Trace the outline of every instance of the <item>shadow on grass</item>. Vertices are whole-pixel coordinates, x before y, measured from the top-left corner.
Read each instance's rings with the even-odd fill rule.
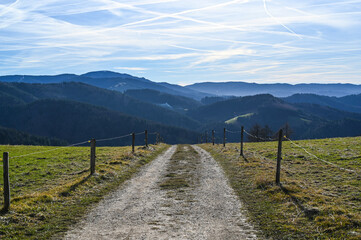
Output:
[[[308,219],[313,220],[320,212],[318,209],[314,208],[308,208],[303,205],[302,204],[300,200],[296,197],[285,187],[281,184],[279,186],[282,191],[290,197],[293,202],[305,215]]]
[[[89,180],[90,177],[94,175],[87,175],[87,176],[83,178],[83,179],[78,182],[75,183],[69,187],[64,191],[59,194],[61,196],[70,196],[70,194],[71,192],[76,190],[79,186],[83,184],[88,180]]]

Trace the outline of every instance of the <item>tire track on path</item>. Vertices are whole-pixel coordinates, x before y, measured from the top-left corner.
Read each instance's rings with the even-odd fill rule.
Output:
[[[230,187],[221,169],[213,158],[204,150],[196,146],[173,146],[163,154],[149,164],[144,169],[121,188],[107,197],[93,210],[89,214],[84,220],[67,233],[64,239],[256,239],[255,231],[246,221],[241,204]]]

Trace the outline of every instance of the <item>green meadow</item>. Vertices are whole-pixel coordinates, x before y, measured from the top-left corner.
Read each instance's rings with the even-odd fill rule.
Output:
[[[249,217],[264,234],[266,238],[279,239],[361,239],[361,137],[353,138],[338,138],[315,140],[295,141],[301,148],[288,141],[283,141],[283,157],[281,165],[281,187],[275,184],[276,161],[277,155],[277,142],[245,143],[244,149],[245,157],[241,157],[239,152],[240,144],[236,143],[227,144],[225,149],[222,145],[201,144],[201,146],[212,154],[222,167],[227,175],[232,186],[237,194],[243,201],[249,213]],[[308,152],[316,156],[311,156]]]
[[[11,207],[8,213],[0,213],[0,238],[11,239],[45,239],[61,237],[71,225],[75,223],[84,215],[91,205],[101,200],[103,196],[118,186],[138,171],[140,167],[149,162],[166,149],[168,145],[153,145],[149,148],[137,147],[135,153],[131,153],[131,147],[96,147],[96,175],[89,176],[90,158],[90,147],[66,147],[62,148],[39,146],[14,146],[4,145],[0,146],[1,158],[3,152],[9,152],[10,156],[9,164],[11,195]],[[3,171],[2,166],[0,170],[2,193],[3,181],[2,177]],[[22,157],[17,157],[35,152],[44,152]],[[1,196],[0,204],[3,205],[3,197]]]

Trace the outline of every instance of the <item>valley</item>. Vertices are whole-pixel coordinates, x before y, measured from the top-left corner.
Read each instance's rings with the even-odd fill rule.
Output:
[[[85,138],[102,138],[106,136],[112,136],[121,135],[131,131],[137,132],[147,130],[161,133],[164,141],[171,144],[180,143],[196,143],[200,136],[215,130],[216,138],[221,140],[223,127],[233,131],[239,131],[243,125],[247,131],[256,125],[269,128],[274,133],[287,124],[292,130],[291,139],[310,139],[328,137],[337,137],[360,136],[361,130],[360,95],[349,95],[340,97],[322,96],[311,94],[297,94],[283,98],[279,98],[270,94],[262,94],[238,97],[221,95],[217,96],[212,93],[205,93],[207,88],[193,88],[154,82],[149,80],[115,72],[101,71],[81,75],[31,76],[6,76],[0,77],[0,124],[3,132],[7,129],[15,130],[38,137],[55,138],[64,143],[72,143],[80,141]],[[351,94],[359,88],[347,85],[343,88],[338,85],[324,85],[325,89],[337,88]],[[125,145],[130,143],[118,141],[110,144],[115,145]],[[239,89],[239,94],[249,95],[256,92],[251,91],[244,93]],[[238,141],[238,137],[230,136],[229,141]],[[4,137],[1,141],[5,144],[11,142]],[[272,86],[266,91],[270,92],[276,86]],[[303,90],[312,92],[309,86]],[[238,91],[234,86],[234,91]]]

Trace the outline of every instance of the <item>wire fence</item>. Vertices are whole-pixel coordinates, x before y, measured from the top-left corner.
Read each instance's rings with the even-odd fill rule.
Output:
[[[357,173],[357,171],[350,169],[342,167],[336,164],[325,160],[319,157],[314,154],[311,153],[303,147],[293,141],[285,136],[283,137],[290,142],[295,146],[301,149],[305,152],[310,156],[316,159],[332,166],[345,171]]]
[[[240,155],[243,156],[243,142],[244,144],[243,134],[245,134],[254,141],[278,141],[277,164],[276,183],[280,184],[279,183],[282,155],[282,141],[286,140],[286,141],[290,142],[292,146],[296,147],[302,150],[310,157],[340,170],[345,171],[352,173],[360,174],[361,171],[348,168],[340,166],[337,164],[326,160],[312,153],[304,147],[292,140],[288,136],[283,135],[282,128],[278,133],[278,137],[264,137],[258,136],[247,131],[242,126],[242,130],[238,131],[234,131],[224,128],[223,134],[223,145],[225,148],[227,138],[226,133],[233,134],[238,134],[241,136],[241,140]],[[212,138],[213,143],[216,139],[213,134]],[[261,157],[261,155],[254,153],[259,157]],[[288,168],[284,168],[282,165],[282,168],[286,169]],[[212,130],[213,133],[216,131]]]
[[[46,153],[54,151],[61,149],[70,147],[79,146],[91,142],[91,140],[87,140],[81,142],[72,144],[65,146],[58,147],[53,149],[42,151],[34,152],[22,155],[16,156],[11,156],[8,158],[12,159],[24,157],[31,155],[41,154],[42,153]],[[96,139],[96,142],[102,142],[116,140],[128,137],[131,137],[133,133],[131,133],[124,135],[115,137],[100,139]],[[137,133],[134,133],[135,137],[136,136],[143,134],[145,134],[145,131]],[[155,132],[151,134],[157,134],[159,133]]]
[[[12,159],[24,157],[32,155],[46,153],[69,147],[79,146],[86,143],[89,143],[89,141],[84,141],[82,142],[77,143],[73,144],[72,144],[65,146],[60,147],[48,150],[35,152],[30,153],[22,155],[16,156],[11,156],[8,158]]]
[[[29,156],[33,156],[40,155],[45,153],[54,152],[58,150],[63,149],[79,146],[90,143],[90,175],[93,175],[95,172],[96,146],[96,142],[103,142],[117,140],[125,138],[132,137],[132,152],[135,153],[135,137],[144,134],[144,138],[145,146],[148,147],[148,135],[155,135],[157,136],[156,140],[156,144],[160,143],[161,139],[159,132],[153,132],[148,134],[147,130],[141,132],[135,133],[129,133],[124,135],[106,138],[86,140],[81,142],[70,144],[66,146],[57,147],[50,149],[42,151],[36,151],[29,153],[13,156],[10,155],[9,152],[4,152],[3,155],[2,163],[3,167],[3,182],[4,202],[4,206],[3,211],[8,211],[10,207],[10,192],[9,169],[9,159],[16,159],[25,158]],[[83,169],[81,173],[85,172]],[[41,157],[37,159],[42,159]]]
[[[124,138],[132,136],[132,134],[127,134],[125,135],[116,137],[101,139],[95,141],[100,142],[115,140]]]
[[[269,138],[271,137],[264,138],[257,136],[251,134],[245,130],[243,131],[249,136],[255,139],[258,139],[262,141],[275,141],[278,139],[276,138]]]

